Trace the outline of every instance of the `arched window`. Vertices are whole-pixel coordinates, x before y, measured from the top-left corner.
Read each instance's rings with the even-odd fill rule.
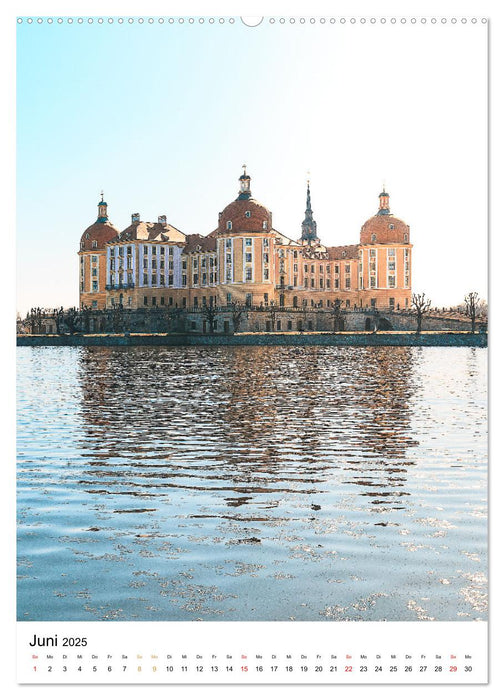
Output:
[[[372,243],[376,242],[376,234],[372,234],[371,237],[371,242],[374,242]]]
[[[293,307],[296,308],[297,308],[298,304],[298,298],[299,297],[295,296],[293,298]]]
[[[92,242],[92,248],[96,249],[97,247],[97,242],[98,241],[94,240]]]
[[[251,213],[250,211],[246,211],[245,214],[246,217],[249,218],[251,217]]]
[[[231,230],[232,228],[232,221],[227,221],[227,222],[226,226],[227,230]]]

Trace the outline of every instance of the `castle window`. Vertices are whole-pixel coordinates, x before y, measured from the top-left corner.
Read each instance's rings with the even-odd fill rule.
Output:
[[[404,235],[404,242],[406,242],[407,244],[408,240],[408,235],[406,232]]]
[[[232,221],[227,221],[227,222],[226,226],[227,230],[231,230],[232,228]]]
[[[246,262],[252,262],[252,253],[246,253],[245,260],[246,258]]]
[[[372,234],[371,237],[371,242],[376,242],[376,234]]]
[[[93,281],[92,284],[92,290],[93,292],[97,292],[98,290],[98,283],[97,281]]]
[[[148,297],[146,296],[144,296],[143,300],[144,306],[147,306],[148,302]]]
[[[267,221],[263,221],[263,230],[267,230],[268,226],[268,222]]]
[[[92,248],[96,249],[97,247],[97,242],[98,241],[94,240],[92,242]]]
[[[231,239],[226,239],[225,247],[229,249],[232,247],[231,244]]]
[[[251,213],[250,211],[246,211],[245,214],[245,215],[248,219],[249,217],[250,219]]]
[[[394,230],[395,228],[394,224],[389,224],[389,228],[392,232],[393,228]]]
[[[250,238],[246,238],[245,241],[245,245],[247,246],[251,246],[252,244],[252,239]]]
[[[95,263],[97,262],[98,258],[98,256],[94,255],[92,257],[92,262]]]
[[[252,281],[252,269],[251,267],[247,267],[245,271],[246,273],[246,281]]]

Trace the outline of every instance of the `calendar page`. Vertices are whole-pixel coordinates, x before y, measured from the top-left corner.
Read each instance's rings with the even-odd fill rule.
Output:
[[[303,7],[250,17],[226,12],[171,14],[169,7],[70,8],[50,7],[18,11],[9,21],[16,26],[17,303],[17,528],[16,640],[18,689],[63,685],[273,686],[484,685],[488,683],[488,86],[489,16],[478,7],[456,13],[389,12],[378,7],[356,14]]]

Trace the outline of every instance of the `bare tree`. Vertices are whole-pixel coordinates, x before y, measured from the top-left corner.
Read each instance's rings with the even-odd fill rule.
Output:
[[[208,321],[209,325],[209,331],[213,334],[215,327],[215,322],[218,315],[218,311],[217,307],[213,303],[212,297],[209,304],[202,305],[202,311],[204,318]]]
[[[64,322],[66,326],[71,334],[75,333],[77,329],[77,325],[80,318],[79,310],[75,307],[71,307],[64,312],[62,312]],[[61,333],[61,329],[57,332]]]
[[[333,317],[334,327],[334,331],[340,330],[341,316],[341,299],[336,299],[331,305],[331,313]]]
[[[232,310],[232,314],[233,332],[236,333],[238,332],[242,321],[243,314],[245,310],[243,306],[238,304],[237,302],[233,301],[230,305]]]
[[[275,326],[277,314],[277,310],[274,302],[273,300],[267,310],[268,311],[268,315],[271,323],[271,330],[275,331]]]
[[[465,304],[465,308],[462,312],[471,319],[471,331],[474,335],[476,327],[476,319],[480,314],[480,309],[481,303],[477,292],[471,292],[466,295],[464,300]]]
[[[417,326],[416,334],[421,334],[423,316],[430,310],[431,304],[431,300],[425,298],[425,293],[420,294],[413,294],[412,297],[411,304],[412,308],[411,313],[416,316]]]

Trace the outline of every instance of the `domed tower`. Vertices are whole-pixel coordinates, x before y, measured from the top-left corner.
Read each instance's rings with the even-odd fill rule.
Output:
[[[379,208],[376,214],[367,220],[361,227],[359,253],[359,287],[364,304],[374,307],[399,310],[409,308],[411,303],[411,284],[412,246],[410,242],[410,227],[402,220],[392,215],[390,209],[390,196],[384,186],[379,196]]]
[[[102,191],[100,201],[98,205],[98,215],[96,221],[84,231],[80,239],[79,262],[79,303],[80,307],[86,306],[97,309],[105,308],[106,260],[106,243],[113,239],[119,234],[119,230],[109,222],[107,209],[108,205],[104,200]]]
[[[272,213],[252,196],[250,185],[251,179],[244,164],[242,174],[239,178],[239,190],[237,198],[223,209],[218,218],[218,226],[216,232],[219,275],[219,304],[224,305],[234,302],[254,306],[273,298],[274,282],[274,265],[273,261],[275,233],[272,229]]]

